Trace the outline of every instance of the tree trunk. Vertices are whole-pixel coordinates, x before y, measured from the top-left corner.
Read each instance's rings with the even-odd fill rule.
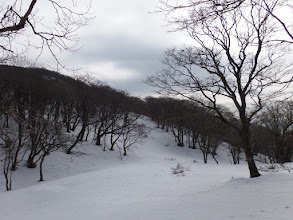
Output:
[[[16,149],[14,157],[12,163],[11,170],[14,171],[16,170],[18,161],[18,155],[20,151],[20,150],[22,147],[22,138],[23,134],[22,129],[22,125],[20,122],[18,125],[18,145]]]
[[[77,144],[78,143],[81,141],[84,135],[86,127],[88,126],[83,124],[82,128],[77,137],[74,143],[68,148],[66,152],[67,154],[71,154],[72,152],[72,150]]]
[[[43,154],[41,161],[40,162],[40,180],[38,181],[44,181],[43,174],[43,163],[45,158],[47,154],[46,152],[44,156]]]
[[[212,154],[212,156],[216,163],[219,164],[219,163],[216,158],[214,154]]]
[[[114,135],[115,134],[111,133],[110,141],[111,145],[110,151],[114,151],[114,147],[115,143],[114,140]]]
[[[36,163],[34,161],[34,156],[29,155],[27,162],[27,167],[30,168],[36,168]]]
[[[66,120],[66,129],[67,133],[70,133],[70,122]]]
[[[261,175],[258,171],[257,166],[256,168],[255,162],[253,157],[253,153],[246,153],[246,151],[245,151],[247,163],[248,163],[248,167],[250,172],[250,177],[252,178],[257,177]]]
[[[85,141],[88,141],[88,139],[91,129],[90,131],[90,126],[87,127],[87,132],[86,136]]]
[[[11,149],[8,149],[8,151],[6,153],[3,166],[3,173],[5,177],[6,183],[6,190],[9,191],[12,189],[12,171],[10,170],[11,158],[12,160],[11,155]]]
[[[99,146],[101,145],[101,136],[99,135],[97,135],[96,140],[96,145]]]
[[[249,125],[244,125],[242,129],[242,132],[241,137],[243,146],[245,153],[248,166],[250,173],[250,177],[252,178],[257,177],[261,175],[258,171],[258,169],[255,164],[254,157],[251,147],[249,133]]]
[[[206,165],[208,157],[208,153],[204,150],[202,150],[204,162]]]
[[[241,149],[238,145],[237,150],[237,154],[236,158],[237,160],[237,164],[240,164],[240,157]]]

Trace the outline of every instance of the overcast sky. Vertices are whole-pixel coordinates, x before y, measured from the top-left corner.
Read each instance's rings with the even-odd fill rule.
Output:
[[[109,1],[101,0],[94,0],[94,10],[95,19],[86,27],[82,28],[79,32],[82,49],[75,53],[62,55],[61,62],[65,62],[68,67],[82,67],[81,73],[90,73],[114,88],[126,91],[132,95],[138,96],[142,96],[150,95],[154,89],[145,84],[144,81],[147,77],[162,69],[161,62],[164,52],[167,48],[177,44],[181,44],[184,40],[183,34],[168,32],[163,15],[155,13],[149,13],[155,10],[159,0],[113,0]]]

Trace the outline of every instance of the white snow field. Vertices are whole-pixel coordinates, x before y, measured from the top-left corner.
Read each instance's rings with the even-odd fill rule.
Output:
[[[190,219],[195,220],[250,219],[279,219],[293,219],[293,175],[286,171],[275,173],[264,173],[261,177],[250,179],[245,160],[239,165],[231,165],[225,150],[220,151],[217,157],[219,165],[210,157],[207,165],[202,162],[200,151],[176,146],[173,137],[169,134],[158,129],[153,129],[146,139],[135,148],[129,151],[129,155],[120,160],[117,148],[114,152],[104,150],[90,142],[83,142],[79,150],[85,153],[76,157],[60,152],[52,153],[46,160],[44,166],[45,182],[38,182],[38,169],[28,169],[22,165],[13,175],[13,190],[5,193],[4,177],[0,176],[1,187],[0,198],[0,220],[140,220]],[[184,176],[173,175],[171,169],[179,163],[189,169]],[[153,123],[148,123],[149,127],[156,128]]]

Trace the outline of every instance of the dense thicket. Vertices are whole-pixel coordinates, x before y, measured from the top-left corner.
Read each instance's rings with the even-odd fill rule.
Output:
[[[101,145],[101,140],[108,134],[112,151],[116,147],[127,156],[127,150],[145,135],[145,127],[139,121],[140,114],[144,105],[140,99],[132,97],[121,91],[117,91],[106,85],[87,81],[87,77],[82,76],[75,79],[59,74],[59,73],[37,68],[23,68],[4,65],[0,67],[0,88],[1,92],[0,107],[0,130],[1,158],[4,168],[4,174],[6,178],[6,188],[11,190],[11,171],[15,170],[20,161],[25,160],[28,168],[35,168],[38,164],[40,168],[40,181],[44,180],[42,169],[43,162],[47,155],[54,151],[61,150],[69,154],[73,152],[78,143],[85,140],[88,140],[90,131],[94,133],[94,140],[97,145]]]

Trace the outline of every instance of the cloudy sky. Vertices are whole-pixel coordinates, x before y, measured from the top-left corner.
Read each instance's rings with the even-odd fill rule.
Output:
[[[155,89],[150,87],[143,82],[147,76],[151,75],[158,71],[162,68],[161,62],[165,50],[169,47],[180,44],[185,40],[183,34],[167,32],[170,28],[166,27],[163,15],[156,13],[149,13],[156,10],[158,0],[113,0],[109,1],[99,0],[95,0],[93,9],[95,17],[88,26],[83,28],[78,32],[81,39],[80,43],[82,47],[79,51],[73,54],[68,54],[62,55],[61,60],[69,67],[82,67],[81,73],[89,73],[113,87],[119,89],[126,91],[132,95],[139,96],[145,96],[150,94]]]
[[[164,19],[164,15],[159,13],[154,13],[157,9],[159,0],[93,0],[92,15],[94,19],[90,21],[89,25],[81,28],[77,33],[80,39],[80,43],[81,49],[73,53],[65,52],[58,54],[58,60],[69,69],[81,69],[74,74],[90,74],[95,78],[104,82],[114,88],[126,91],[131,95],[143,97],[154,94],[155,89],[144,83],[147,77],[159,71],[163,68],[161,62],[166,49],[175,45],[183,44],[188,38],[181,33],[170,32],[171,27],[166,27],[167,23]],[[27,53],[29,59],[36,60],[42,66],[55,69],[56,62],[51,54],[46,50],[38,57],[40,50],[36,49]],[[50,22],[50,13],[56,13],[46,6],[45,2],[41,2],[35,10],[42,22]],[[76,1],[80,4],[84,5],[88,0],[83,1]],[[64,70],[59,70],[64,74],[73,74]],[[67,0],[62,0],[61,3],[66,5]],[[78,11],[84,11],[77,7]]]

